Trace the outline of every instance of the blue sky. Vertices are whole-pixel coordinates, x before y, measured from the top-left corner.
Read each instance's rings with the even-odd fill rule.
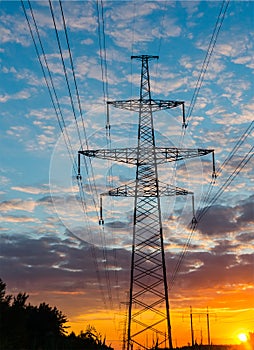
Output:
[[[86,206],[85,213],[80,204],[73,166],[63,136],[69,135],[71,146],[70,151],[75,159],[81,146],[65,79],[48,1],[30,1],[66,127],[62,135],[50,98],[21,3],[17,1],[0,1],[0,29],[1,183],[1,275],[12,293],[20,290],[27,291],[35,302],[45,300],[55,304],[68,315],[75,329],[81,329],[87,323],[98,323],[98,313],[103,320],[107,309],[110,322],[123,316],[123,310],[119,311],[120,301],[125,301],[128,288],[131,229],[133,201],[103,197],[105,226],[103,230],[98,224],[98,194],[106,191],[110,185],[117,186],[133,179],[136,169],[101,160],[93,160],[87,172],[82,164],[82,169]],[[84,148],[105,148],[111,143],[113,148],[132,147],[136,144],[137,114],[110,108],[111,138],[107,137],[105,130],[106,117],[102,76],[102,67],[109,100],[119,100],[139,97],[140,62],[130,59],[131,55],[149,54],[160,56],[150,64],[152,94],[154,98],[185,101],[187,112],[190,105],[222,3],[218,1],[129,1],[98,1],[99,21],[96,1],[62,1],[87,138],[86,142],[78,106],[60,9],[58,1],[53,1],[52,5],[75,106],[74,107]],[[235,171],[248,152],[253,152],[253,40],[254,6],[252,1],[230,1],[228,6],[185,134],[182,139],[181,110],[160,111],[154,115],[157,145],[215,149],[216,168],[223,169],[212,188],[211,200]],[[253,307],[253,216],[253,157],[211,206],[199,224],[170,295],[173,310],[185,310],[190,304],[200,308],[208,306],[229,312],[233,332],[216,340],[228,342],[233,338],[234,313],[239,312],[246,329],[253,330],[254,324],[248,323],[249,313]],[[161,180],[195,192],[196,210],[210,204],[201,202],[210,187],[212,168],[211,156],[201,158],[180,163],[175,168],[171,163],[160,169]],[[191,200],[186,198],[171,198],[163,201],[163,214],[169,277],[172,272],[188,235],[188,224],[191,219]],[[28,1],[23,1],[37,44],[39,44],[33,24]],[[243,135],[247,136],[230,160],[224,165],[235,145]],[[106,60],[100,60],[99,29],[101,37],[101,49],[105,37]],[[176,314],[174,330],[176,334],[181,327]],[[89,181],[95,184],[96,190],[88,190]],[[228,295],[229,305],[219,295]],[[192,290],[193,299],[189,300],[188,289]],[[103,36],[102,4],[105,36]],[[120,329],[114,337],[121,338]],[[89,248],[92,242],[94,249]]]

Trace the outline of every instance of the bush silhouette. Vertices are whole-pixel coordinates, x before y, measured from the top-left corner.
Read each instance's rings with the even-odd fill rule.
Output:
[[[6,285],[0,278],[0,350],[71,350],[100,350],[113,349],[105,345],[105,341],[94,327],[88,326],[85,332],[82,331],[77,337],[73,331],[67,336],[66,327],[67,317],[60,311],[56,307],[52,307],[43,301],[39,306],[34,306],[27,302],[29,295],[25,293],[18,293],[17,296],[6,295]]]

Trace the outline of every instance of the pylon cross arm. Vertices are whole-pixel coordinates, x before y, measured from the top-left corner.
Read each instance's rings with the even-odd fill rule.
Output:
[[[146,99],[142,98],[142,100],[140,99],[121,100],[115,101],[108,101],[107,103],[108,105],[112,105],[113,107],[127,110],[137,112],[139,112],[141,107],[142,108],[149,107],[149,111],[155,112],[158,111],[162,110],[171,109],[179,106],[184,104],[184,101],[167,100],[151,99]]]
[[[138,188],[137,193],[137,197],[148,197],[167,196],[171,196],[186,195],[191,194],[193,193],[182,188],[166,184],[163,183],[159,181],[158,183],[159,185],[159,193],[155,193],[155,192],[150,190],[144,185],[139,185]],[[134,181],[127,184],[117,187],[106,192],[101,194],[101,195],[106,196],[106,195],[110,196],[123,197],[135,197],[136,189],[136,182]]]
[[[164,147],[149,147],[142,149],[142,152],[149,155],[154,153],[152,152],[155,151],[157,164],[162,164],[166,162],[171,162],[176,161],[203,156],[214,151],[210,149],[192,149],[186,148]],[[87,150],[79,151],[79,153],[88,157],[95,157],[101,159],[105,159],[112,160],[117,162],[129,164],[134,165],[138,165],[138,148],[120,148],[118,149],[105,149]],[[139,159],[140,164],[150,164],[151,160],[149,156],[141,161]]]

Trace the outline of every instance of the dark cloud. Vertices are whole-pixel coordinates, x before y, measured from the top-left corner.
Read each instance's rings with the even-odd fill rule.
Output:
[[[240,233],[240,234],[236,236],[236,238],[239,242],[246,243],[251,243],[249,242],[254,241],[254,232],[243,232],[245,233]]]
[[[50,196],[45,196],[39,199],[38,200],[39,203],[48,204],[53,204],[52,196],[48,195]],[[61,199],[60,195],[59,198],[58,196],[59,200]],[[55,197],[56,199],[56,196]]]
[[[203,234],[207,235],[211,235],[220,236],[229,232],[235,231],[237,229],[237,225],[234,219],[234,209],[230,207],[226,207],[219,205],[211,207],[206,214],[198,223],[198,228]]]
[[[253,227],[254,221],[254,196],[250,196],[250,197],[243,201],[238,205],[234,207],[218,205],[214,206],[208,207],[209,209],[206,213],[204,217],[200,220],[198,224],[198,228],[201,233],[205,235],[214,236],[222,236],[226,237],[226,234],[243,230],[250,225]]]
[[[85,290],[92,295],[100,293],[100,289],[106,292],[107,278],[114,284],[118,283],[125,289],[129,274],[129,269],[130,253],[123,249],[110,249],[95,247],[84,242],[74,241],[71,237],[64,240],[54,237],[42,237],[37,239],[27,235],[2,235],[0,272],[2,279],[7,283],[10,288],[17,287],[27,288],[28,293],[38,290],[51,292],[53,291],[72,292],[80,290]],[[116,283],[116,273],[118,280]]]
[[[218,255],[225,255],[233,253],[236,253],[237,249],[239,248],[240,244],[236,243],[229,239],[231,238],[224,238],[214,241],[215,242],[215,246],[211,249],[212,253]]]
[[[202,290],[204,302],[207,302],[208,299],[216,299],[216,291],[222,291],[226,288],[233,294],[241,293],[238,286],[243,285],[253,284],[254,273],[253,269],[254,253],[237,256],[236,254],[217,254],[213,252],[198,252],[193,253],[188,253],[183,260],[181,268],[178,273],[174,284],[172,288],[171,294],[173,298],[179,302],[189,301],[190,296],[192,295],[193,299],[197,298]],[[171,262],[171,266],[168,266],[168,271],[172,273],[172,265],[175,266],[174,258]],[[235,301],[237,303],[237,297]]]
[[[113,221],[109,222],[105,222],[105,226],[112,228],[116,228],[121,229],[129,228],[130,224],[129,222],[117,221]]]
[[[254,225],[254,194],[247,199],[246,200],[241,202],[239,206],[235,207],[237,208],[240,214],[237,219],[237,223],[240,225],[246,223],[253,223]]]
[[[2,235],[0,268],[1,278],[6,282],[11,294],[20,291],[25,291],[31,295],[32,301],[40,302],[45,300],[51,304],[58,305],[63,311],[71,315],[98,311],[112,298],[115,306],[119,307],[119,301],[125,301],[129,287],[131,252],[124,249],[94,246],[78,239],[66,232],[64,237],[49,236],[13,235]],[[174,285],[170,286],[172,274],[178,262],[179,256],[171,251],[166,253],[167,269],[169,278],[170,298],[174,304],[189,305],[190,298],[198,298],[203,292],[203,302],[216,298],[215,291],[221,291],[227,288],[236,294],[237,284],[247,285],[253,283],[253,264],[254,254],[239,254],[237,242],[232,242],[228,239],[218,239],[210,251],[198,251],[190,248],[183,260]]]

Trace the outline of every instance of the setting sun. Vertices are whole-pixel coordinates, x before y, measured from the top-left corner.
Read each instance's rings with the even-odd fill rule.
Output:
[[[242,342],[246,342],[247,340],[248,339],[246,334],[245,333],[241,333],[238,335],[238,339]]]

